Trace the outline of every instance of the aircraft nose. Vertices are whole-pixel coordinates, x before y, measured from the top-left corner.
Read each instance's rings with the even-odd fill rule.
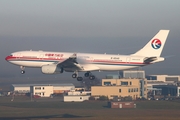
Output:
[[[7,61],[9,61],[11,58],[11,56],[8,56],[4,59]]]

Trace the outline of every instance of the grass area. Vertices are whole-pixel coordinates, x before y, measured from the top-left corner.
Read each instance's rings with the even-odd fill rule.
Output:
[[[107,119],[116,120],[150,120],[157,120],[161,119],[166,120],[179,120],[180,114],[180,102],[178,101],[136,101],[137,107],[136,109],[113,109],[107,108],[107,102],[101,101],[89,101],[77,103],[74,102],[66,103],[58,101],[51,101],[51,99],[46,101],[42,101],[39,99],[36,100],[36,102],[32,102],[29,97],[16,97],[13,102],[12,100],[11,102],[11,97],[0,97],[0,120],[12,120],[10,119],[17,120],[37,120],[50,119],[54,120],[65,119],[90,120],[97,120],[95,119],[102,120]]]

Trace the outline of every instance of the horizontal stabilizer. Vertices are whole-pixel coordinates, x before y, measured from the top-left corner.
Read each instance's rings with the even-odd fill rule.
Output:
[[[144,59],[144,63],[149,63],[154,61],[157,60],[157,57],[148,57]]]

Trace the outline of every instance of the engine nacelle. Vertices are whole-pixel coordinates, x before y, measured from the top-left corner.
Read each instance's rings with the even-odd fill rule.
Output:
[[[49,64],[51,65],[43,65],[41,69],[42,71],[42,73],[47,74],[58,74],[63,72],[63,68],[56,67],[58,66],[54,64]]]

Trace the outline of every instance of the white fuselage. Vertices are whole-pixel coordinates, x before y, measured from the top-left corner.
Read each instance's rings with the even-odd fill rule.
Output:
[[[167,37],[169,33],[169,30],[160,30],[146,45],[139,50],[133,54],[129,55],[124,55],[106,54],[102,54],[80,53],[61,52],[41,51],[23,51],[15,52],[5,58],[7,62],[13,63],[11,64],[19,65],[21,69],[21,73],[25,74],[24,67],[37,67],[41,68],[42,73],[47,74],[54,74],[63,73],[63,71],[69,72],[73,72],[75,73],[71,76],[74,78],[78,77],[77,78],[78,81],[82,80],[82,77],[79,77],[78,74],[79,71],[83,71],[87,72],[83,75],[86,77],[89,77],[92,81],[95,77],[91,74],[91,71],[116,71],[134,68],[151,64],[158,62],[164,61],[164,58],[160,56],[166,41]]]
[[[143,62],[145,57],[134,56],[126,55],[105,54],[97,54],[81,53],[77,53],[77,60],[78,64],[85,68],[84,70],[79,70],[82,71],[97,71],[95,70],[104,71],[115,71],[120,70],[129,69],[141,66],[144,66],[148,64]],[[69,58],[73,53],[62,52],[58,52],[40,51],[19,51],[21,52],[16,52],[7,57],[6,60],[13,64],[21,66],[30,67],[42,67],[43,65],[52,64],[57,62],[61,62]],[[74,71],[73,69],[69,68],[66,69],[66,71]]]

